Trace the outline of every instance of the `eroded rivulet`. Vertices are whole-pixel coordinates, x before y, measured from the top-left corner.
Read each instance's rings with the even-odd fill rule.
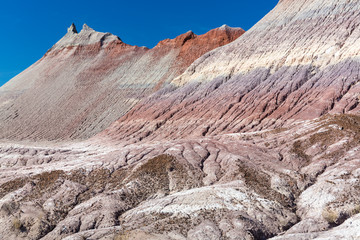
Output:
[[[79,34],[74,26],[70,27],[67,34],[40,60],[1,88],[0,206],[0,235],[8,239],[266,239],[356,239],[360,237],[360,184],[360,119],[359,112],[360,0],[281,0],[276,7],[248,32],[223,26],[199,37],[189,32],[173,40],[164,40],[152,49],[129,46],[114,35],[96,32],[86,25]],[[53,94],[56,88],[61,94]]]

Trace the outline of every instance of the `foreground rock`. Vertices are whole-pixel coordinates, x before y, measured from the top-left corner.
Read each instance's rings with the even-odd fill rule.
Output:
[[[123,145],[96,145],[91,141],[69,145],[53,146],[49,149],[38,146],[25,146],[1,143],[1,191],[0,210],[1,235],[13,239],[21,238],[30,239],[109,239],[125,237],[132,239],[265,239],[279,235],[276,239],[308,239],[315,238],[324,239],[328,236],[357,236],[360,191],[358,187],[360,163],[358,151],[359,117],[348,115],[336,115],[296,124],[286,129],[250,133],[228,134],[189,140]]]

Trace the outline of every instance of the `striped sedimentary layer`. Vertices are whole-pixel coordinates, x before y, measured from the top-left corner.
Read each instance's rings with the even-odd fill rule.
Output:
[[[176,139],[180,137],[215,135],[220,133],[256,130],[283,126],[298,120],[314,119],[327,113],[357,113],[359,109],[359,92],[360,20],[359,15],[360,1],[330,1],[314,0],[312,1],[282,1],[265,17],[239,39],[223,47],[207,53],[194,62],[184,73],[172,81],[169,87],[152,95],[134,108],[130,113],[111,126],[103,135],[110,135],[114,138],[136,141],[146,138],[150,140],[166,138]]]
[[[143,47],[131,46],[122,42],[118,37],[108,33],[96,32],[85,24],[81,32],[77,32],[73,24],[65,36],[48,51],[44,57],[10,81],[0,89],[0,138],[16,140],[25,139],[44,140],[81,139],[89,137],[104,129],[127,112],[144,97],[163,86],[167,82],[179,75],[197,58],[206,52],[230,42],[244,33],[242,29],[225,26],[212,30],[205,34],[198,36],[190,31],[175,38],[162,41],[152,49]]]
[[[110,128],[88,141],[60,146],[60,143],[26,145],[0,143],[0,235],[10,239],[22,238],[39,239],[270,239],[354,239],[359,237],[360,211],[359,168],[360,117],[351,114],[328,115],[315,119],[289,124],[294,121],[313,118],[328,113],[357,113],[358,74],[357,45],[357,1],[303,1],[281,1],[275,9],[238,41],[206,54],[198,60],[180,77],[172,81],[160,81],[161,89],[145,99]],[[75,49],[81,43],[64,38],[60,45]],[[340,42],[339,48],[331,48],[333,42]],[[273,130],[265,129],[281,125],[287,126]],[[192,35],[188,32],[180,42]],[[75,34],[72,27],[69,34]]]

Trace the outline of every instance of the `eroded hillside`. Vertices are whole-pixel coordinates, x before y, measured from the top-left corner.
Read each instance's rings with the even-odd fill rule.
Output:
[[[143,101],[111,127],[104,135],[110,135],[117,139],[136,141],[146,138],[157,140],[162,138],[173,139],[192,136],[213,135],[281,127],[292,122],[317,118],[327,113],[359,113],[359,91],[360,19],[358,13],[360,6],[359,1],[331,1],[313,0],[311,1],[282,1],[265,17],[239,39],[221,48],[204,55],[197,60],[180,76],[172,81],[172,86],[156,93]]]
[[[162,41],[152,49],[128,45],[112,34],[96,32],[85,24],[81,32],[77,33],[76,27],[72,25],[65,36],[48,51],[44,57],[0,88],[0,138],[12,140],[24,140],[29,139],[38,140],[86,139],[103,130],[126,113],[142,99],[163,86],[167,82],[179,75],[195,60],[206,52],[235,40],[245,32],[240,28],[231,28],[225,25],[199,36],[190,31],[175,38]]]
[[[358,104],[360,36],[359,0],[282,0],[274,9],[250,30],[233,42],[204,54],[193,63],[180,76],[154,77],[150,87],[138,79],[139,87],[148,87],[140,101],[136,101],[130,110],[108,128],[87,140],[74,142],[35,142],[33,136],[44,136],[25,132],[13,132],[14,136],[28,141],[13,142],[3,139],[0,144],[0,235],[12,239],[232,239],[356,239],[360,237],[360,154],[360,121]],[[85,27],[83,34],[90,30],[95,38],[102,36],[101,54],[115,55],[114,60],[130,56],[135,51],[153,54],[161,49],[176,49],[177,58],[188,59],[187,54],[208,41],[189,32],[173,40],[165,40],[152,50],[128,46],[112,35],[97,33]],[[59,56],[66,53],[86,59],[99,45],[78,46],[71,36],[77,31],[71,26],[68,34],[44,57]],[[85,74],[73,76],[74,82],[95,81],[101,68],[89,72],[80,62],[78,67]],[[225,43],[221,33],[227,32],[226,43],[235,39],[229,35],[230,29],[225,26],[208,33],[209,38],[220,44]],[[151,63],[146,58],[134,74],[148,77],[147,69],[139,68]],[[60,127],[48,133],[55,138],[68,128]],[[109,76],[133,79],[133,75],[121,75],[115,69]],[[109,91],[109,103],[123,98]],[[101,118],[94,114],[94,120],[88,119],[89,123],[97,125]],[[12,91],[18,87],[10,84],[5,89],[14,87]],[[118,109],[116,103],[108,109]],[[111,81],[107,78],[100,83]],[[66,74],[61,70],[56,74]]]
[[[360,191],[359,186],[359,156],[358,151],[360,118],[352,115],[336,115],[299,123],[288,128],[250,133],[226,134],[210,137],[194,138],[190,140],[181,140],[127,144],[96,146],[88,142],[69,145],[48,147],[1,144],[1,234],[10,238],[45,239],[200,239],[265,239],[281,234],[280,239],[307,239],[336,236],[346,240],[348,236],[357,236]]]

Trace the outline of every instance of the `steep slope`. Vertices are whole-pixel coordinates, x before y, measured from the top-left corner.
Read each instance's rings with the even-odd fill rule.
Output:
[[[357,114],[359,44],[358,46],[360,1],[282,0],[269,14],[239,40],[207,53],[194,62],[181,76],[173,80],[159,81],[162,88],[142,100],[128,113],[106,130],[86,141],[74,143],[35,143],[24,145],[0,141],[0,235],[10,239],[189,239],[286,239],[359,239],[360,209],[360,118]]]
[[[16,140],[24,139],[45,140],[78,139],[87,138],[106,128],[114,121],[122,116],[145,96],[160,88],[166,82],[181,74],[193,61],[206,52],[215,48],[231,42],[244,33],[242,29],[225,26],[212,30],[205,34],[198,36],[190,31],[173,39],[164,40],[152,49],[125,44],[117,37],[109,33],[96,32],[85,24],[81,33],[77,33],[76,26],[72,25],[65,36],[48,51],[43,58],[7,83],[0,90],[0,138]]]
[[[155,94],[141,103],[128,114],[111,127],[104,135],[111,135],[116,139],[136,140],[143,139],[179,138],[192,136],[213,135],[225,132],[238,132],[282,126],[298,120],[312,119],[328,113],[358,113],[359,107],[360,34],[359,1],[347,1],[343,0],[333,1],[314,0],[310,1],[288,1],[280,2],[272,11],[237,41],[208,53],[197,60],[179,77],[174,80],[169,88]],[[144,122],[148,123],[142,128]]]

